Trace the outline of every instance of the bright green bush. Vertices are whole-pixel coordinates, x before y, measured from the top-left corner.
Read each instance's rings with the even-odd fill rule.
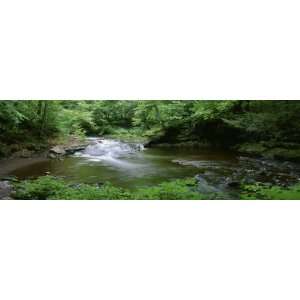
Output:
[[[130,199],[130,193],[123,189],[115,187],[108,183],[107,183],[100,187],[91,185],[83,184],[76,188],[67,187],[64,189],[54,193],[47,198],[50,199],[54,199],[73,200],[71,199],[78,200],[98,200],[109,199],[113,200],[122,199]]]
[[[20,199],[28,200],[33,199],[39,200],[44,200],[50,197],[56,193],[62,192],[66,188],[66,184],[62,180],[58,180],[58,179],[51,176],[44,176],[34,180],[28,180],[21,182],[15,184],[16,193],[15,198]]]

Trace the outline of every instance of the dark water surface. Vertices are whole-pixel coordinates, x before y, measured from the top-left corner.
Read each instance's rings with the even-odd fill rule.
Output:
[[[155,185],[168,180],[190,177],[200,174],[211,185],[219,189],[223,189],[227,187],[247,178],[250,182],[254,180],[284,184],[294,183],[298,181],[300,172],[299,166],[288,163],[280,163],[240,157],[233,153],[218,150],[170,148],[157,148],[143,149],[142,145],[134,144],[127,144],[111,140],[94,139],[90,139],[91,145],[83,151],[62,159],[23,159],[8,161],[0,164],[0,175],[14,175],[19,179],[27,179],[45,175],[62,176],[68,181],[79,183],[100,183],[108,181],[115,185],[126,188],[135,189],[139,187]]]

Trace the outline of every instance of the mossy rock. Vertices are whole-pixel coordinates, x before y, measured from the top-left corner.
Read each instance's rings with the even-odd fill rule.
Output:
[[[238,152],[249,155],[254,156],[252,155],[258,156],[262,156],[263,154],[267,149],[263,144],[259,143],[244,143],[246,144],[239,145],[237,149]]]
[[[295,149],[276,148],[269,150],[268,151],[264,153],[264,157],[271,159],[287,160],[289,161],[300,162],[300,148],[296,149]]]
[[[294,143],[291,147],[277,147],[271,148],[272,145],[267,144],[267,142],[263,142],[265,143],[247,143],[240,145],[237,147],[237,151],[243,154],[244,154],[252,156],[259,156],[264,157],[268,159],[286,160],[289,161],[300,162],[300,147],[296,148]]]

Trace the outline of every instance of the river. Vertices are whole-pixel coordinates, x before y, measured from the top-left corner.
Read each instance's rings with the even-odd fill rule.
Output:
[[[0,163],[0,175],[15,176],[20,180],[34,178],[45,175],[59,176],[72,183],[102,183],[108,181],[115,185],[133,190],[140,187],[156,185],[162,182],[170,180],[197,176],[201,188],[206,189],[208,184],[215,191],[234,191],[241,182],[250,183],[257,181],[275,184],[288,185],[298,182],[300,177],[300,166],[287,162],[270,161],[239,156],[235,153],[222,150],[211,149],[171,148],[144,148],[142,144],[134,143],[126,143],[116,140],[96,138],[89,138],[89,146],[84,150],[76,152],[74,155],[65,157],[61,159],[19,159],[10,160]]]

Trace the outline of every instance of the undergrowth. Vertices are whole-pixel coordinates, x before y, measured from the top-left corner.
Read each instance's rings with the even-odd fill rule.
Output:
[[[85,184],[73,184],[65,182],[63,179],[50,176],[44,176],[34,180],[28,180],[14,183],[15,191],[14,198],[27,200],[34,199],[38,199],[42,200],[46,199],[77,200],[100,200],[104,199],[113,200],[175,200],[180,200],[225,199],[229,196],[221,195],[206,194],[200,193],[197,189],[197,183],[195,179],[181,179],[165,182],[155,186],[140,188],[134,191],[114,186],[108,182],[101,185]],[[289,187],[285,187],[265,185],[257,183],[252,185],[246,185],[241,188],[240,197],[241,200],[300,200],[300,184]]]
[[[293,186],[289,187],[272,186],[259,184],[254,184],[252,185],[247,185],[243,187],[243,190],[241,194],[241,199],[250,200],[260,200],[258,199],[267,200],[300,200],[300,184],[297,184]]]
[[[88,184],[79,184],[75,186],[65,182],[61,179],[50,176],[44,176],[34,180],[28,180],[21,182],[15,184],[15,198],[28,200],[31,199],[39,199],[43,200],[48,199],[60,199],[67,200],[71,199],[78,200],[98,200],[107,199],[111,200],[124,199],[124,200],[129,199],[135,200],[144,199],[170,200],[181,199],[204,199],[205,197],[196,191],[196,183],[194,179],[177,180],[163,183],[153,187],[141,188],[134,192],[114,186],[109,183],[105,183],[99,186]]]

